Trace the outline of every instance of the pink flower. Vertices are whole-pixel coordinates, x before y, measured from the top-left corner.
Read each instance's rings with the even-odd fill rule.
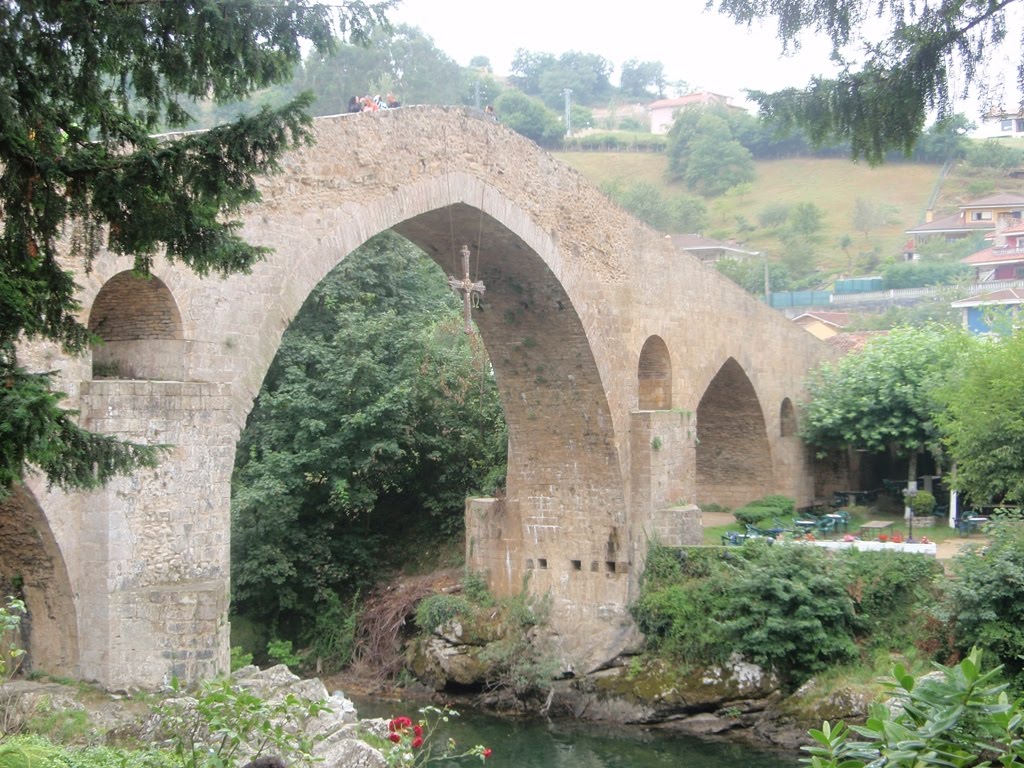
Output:
[[[423,729],[421,725],[418,724],[413,727],[413,732],[415,737],[420,738],[423,736]]]
[[[389,740],[394,743],[400,743],[401,737],[397,732],[393,732],[389,734]]]
[[[416,736],[411,743],[411,747],[414,749],[418,749],[423,746],[423,741],[422,737]]]
[[[492,749],[490,748],[485,748],[483,752],[483,757],[485,758],[489,758],[492,754]]]

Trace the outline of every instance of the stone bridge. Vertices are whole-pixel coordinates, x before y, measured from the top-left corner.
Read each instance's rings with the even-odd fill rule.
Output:
[[[63,494],[34,477],[0,508],[0,575],[21,584],[30,609],[30,654],[36,668],[98,681],[107,687],[154,686],[174,674],[192,680],[224,670],[228,660],[230,483],[237,440],[284,332],[311,290],[334,266],[376,233],[393,229],[420,247],[449,273],[457,273],[461,246],[472,249],[474,277],[487,285],[475,319],[493,365],[510,433],[506,497],[467,503],[467,557],[472,568],[486,569],[495,590],[549,593],[564,667],[584,671],[605,662],[636,639],[628,614],[649,539],[675,543],[700,537],[698,503],[733,505],[774,491],[808,502],[815,486],[807,454],[796,436],[795,406],[805,372],[827,354],[825,346],[618,208],[577,172],[481,114],[454,108],[406,108],[388,112],[317,119],[315,145],[288,154],[281,173],[262,182],[263,202],[245,213],[243,236],[274,251],[251,275],[201,279],[187,270],[158,261],[152,281],[133,278],[130,260],[108,254],[77,275],[84,321],[106,342],[82,358],[68,358],[49,345],[26,346],[21,358],[33,368],[60,371],[60,385],[89,428],[132,440],[173,445],[159,468],[115,481],[99,492]]]

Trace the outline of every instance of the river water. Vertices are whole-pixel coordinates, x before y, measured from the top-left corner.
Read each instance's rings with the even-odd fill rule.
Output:
[[[449,736],[462,746],[481,744],[493,750],[492,757],[486,761],[487,768],[513,767],[518,768],[795,768],[800,765],[797,754],[756,749],[750,745],[718,739],[710,740],[676,734],[663,730],[559,720],[500,718],[462,709],[459,716],[434,735],[433,742],[442,745]],[[411,704],[355,699],[360,717],[388,717],[404,715],[417,719],[419,704]],[[466,760],[465,765],[479,764]]]

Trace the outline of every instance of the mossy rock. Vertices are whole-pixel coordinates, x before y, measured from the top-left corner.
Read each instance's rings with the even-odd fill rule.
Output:
[[[736,660],[704,668],[690,668],[674,665],[664,660],[653,660],[636,669],[620,668],[608,671],[594,679],[594,690],[600,695],[622,698],[633,703],[665,711],[684,712],[709,711],[726,703],[741,700],[766,698],[779,688],[777,677],[756,666]]]

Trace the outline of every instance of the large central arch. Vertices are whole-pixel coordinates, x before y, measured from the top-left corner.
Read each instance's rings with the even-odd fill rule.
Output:
[[[471,556],[499,590],[518,590],[528,574],[530,589],[553,596],[552,616],[566,668],[593,669],[607,662],[635,639],[628,611],[649,539],[661,528],[684,541],[675,512],[704,495],[694,469],[698,430],[726,422],[718,385],[701,387],[705,370],[723,368],[723,381],[743,381],[720,361],[742,348],[746,401],[776,404],[764,411],[758,482],[806,499],[814,487],[797,447],[782,444],[779,402],[798,399],[803,372],[826,354],[825,346],[627,215],[578,174],[483,115],[462,109],[418,108],[320,119],[315,124],[316,144],[288,154],[280,174],[262,182],[263,201],[245,212],[242,233],[249,241],[273,250],[249,275],[204,279],[158,259],[149,290],[161,308],[145,322],[163,324],[156,333],[115,314],[108,298],[131,267],[130,259],[104,255],[79,279],[84,319],[94,311],[98,331],[117,326],[110,340],[141,363],[94,378],[91,359],[70,359],[46,345],[26,346],[20,357],[40,370],[60,370],[62,386],[90,429],[173,447],[160,466],[87,494],[63,494],[31,480],[31,489],[49,522],[73,587],[79,675],[113,686],[158,684],[171,674],[194,680],[227,664],[227,626],[230,481],[236,442],[285,330],[314,286],[347,255],[377,233],[394,228],[452,272],[462,244],[473,249],[474,277],[487,287],[475,319],[494,367],[510,432],[508,498],[470,505]],[[150,340],[161,352],[147,358]]]

